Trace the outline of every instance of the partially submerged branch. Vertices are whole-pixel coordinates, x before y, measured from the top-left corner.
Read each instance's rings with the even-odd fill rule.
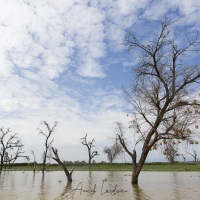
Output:
[[[55,147],[55,150],[52,146],[52,152],[53,150],[54,157],[52,156],[53,159],[62,167],[64,172],[65,172],[68,182],[72,182],[72,174],[74,170],[75,167],[73,167],[70,173],[64,164],[60,159],[58,155],[58,151]]]

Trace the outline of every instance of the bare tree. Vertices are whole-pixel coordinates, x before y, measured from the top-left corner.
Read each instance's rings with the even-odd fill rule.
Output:
[[[5,155],[3,160],[5,161],[3,161],[4,169],[8,169],[6,168],[8,167],[10,163],[9,162],[9,156],[8,152],[5,152]]]
[[[176,144],[174,140],[171,140],[167,141],[164,145],[164,149],[163,153],[169,162],[171,164],[175,164],[173,163],[177,160],[175,159],[180,156],[177,143]]]
[[[61,166],[63,169],[67,177],[68,182],[72,182],[72,175],[74,168],[74,166],[71,171],[72,172],[69,172],[65,165],[60,159],[58,155],[58,150],[53,148],[52,146],[52,150],[55,157],[52,156],[53,159],[60,165],[61,165]]]
[[[118,143],[117,139],[113,144],[113,145],[109,147],[105,146],[107,147],[104,147],[103,151],[107,156],[108,159],[111,164],[111,167],[113,162],[117,157],[118,156],[123,152],[122,146]]]
[[[99,155],[97,151],[92,151],[92,147],[94,147],[93,142],[94,144],[95,140],[93,138],[92,141],[87,141],[87,134],[86,132],[86,136],[82,138],[81,139],[81,143],[86,146],[88,150],[88,154],[89,160],[88,159],[89,165],[89,170],[91,167],[91,162],[94,157]]]
[[[126,152],[131,156],[133,163],[132,183],[137,184],[139,175],[148,155],[149,151],[158,148],[155,146],[165,141],[173,139],[181,142],[184,141],[193,141],[195,137],[195,130],[194,126],[197,122],[198,116],[199,118],[198,84],[200,80],[200,71],[199,67],[196,63],[188,64],[189,60],[187,55],[198,52],[199,43],[197,35],[192,39],[187,38],[184,42],[180,43],[176,42],[170,38],[170,31],[173,23],[174,22],[166,18],[161,23],[161,28],[160,32],[154,34],[149,42],[147,43],[140,42],[138,38],[133,34],[129,34],[125,39],[125,45],[128,45],[129,50],[136,49],[140,51],[138,66],[133,69],[136,79],[132,83],[130,89],[125,90],[126,97],[133,107],[133,118],[130,123],[130,128],[134,131],[136,140],[133,151],[130,151],[125,139],[124,132],[121,123],[117,123],[118,131],[117,135],[121,144]],[[141,148],[141,155],[137,155],[137,148]],[[142,148],[138,144],[142,144]],[[188,59],[186,63],[186,58]]]
[[[181,155],[183,158],[183,159],[185,163],[186,158],[182,153]]]
[[[197,152],[194,148],[192,153],[188,152],[186,152],[194,158],[194,162],[197,163],[198,162],[197,153]]]
[[[33,150],[31,150],[31,152],[33,155],[34,160],[33,163],[34,167],[33,170],[34,174],[36,170],[36,163],[37,165],[36,161],[35,154]]]
[[[4,163],[10,163],[10,165],[15,162],[17,158],[22,157],[26,157],[22,155],[20,154],[25,152],[21,152],[22,147],[24,146],[19,139],[17,135],[19,134],[15,133],[13,135],[9,128],[6,130],[3,129],[5,128],[0,128],[0,148],[1,146],[0,153],[0,174],[1,174],[3,167]]]
[[[53,132],[55,132],[55,129],[58,123],[56,121],[54,124],[52,127],[52,129],[46,121],[44,121],[40,123],[46,127],[46,132],[48,133],[46,133],[42,130],[38,128],[40,135],[41,133],[44,137],[45,135],[45,149],[43,155],[43,163],[42,172],[43,174],[46,168],[46,160],[48,156],[49,151],[51,150],[51,146],[54,139],[49,140],[51,139],[50,138]]]
[[[22,151],[22,147],[17,147],[15,151],[14,152],[10,152],[8,155],[7,160],[8,158],[9,168],[10,170],[13,166],[15,162],[18,158],[24,158],[26,162],[27,161],[31,160],[30,159],[29,156],[24,155],[25,151]]]

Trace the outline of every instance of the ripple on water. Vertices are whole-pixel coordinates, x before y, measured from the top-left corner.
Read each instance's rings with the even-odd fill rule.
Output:
[[[123,199],[127,200],[132,199],[143,200],[147,200],[151,199],[156,200],[165,200],[172,199],[176,200],[193,199],[199,199],[200,193],[199,189],[200,181],[200,172],[142,172],[139,178],[139,185],[131,185],[131,172],[91,172],[75,171],[73,175],[73,183],[67,183],[67,180],[63,172],[49,172],[44,175],[40,172],[34,174],[33,172],[17,172],[2,172],[0,179],[0,200],[11,200],[15,199],[22,200],[55,200],[70,199],[81,200],[85,199],[104,200],[119,200]]]

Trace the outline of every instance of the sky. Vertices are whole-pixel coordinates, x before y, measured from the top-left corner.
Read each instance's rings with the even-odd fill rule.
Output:
[[[118,121],[127,122],[127,113],[131,112],[131,107],[125,100],[121,87],[128,87],[134,77],[131,68],[137,65],[138,59],[137,54],[130,53],[123,43],[126,34],[133,32],[142,39],[159,29],[160,22],[166,15],[171,19],[177,20],[177,35],[185,37],[200,30],[200,1],[192,0],[165,0],[159,1],[151,0],[23,0],[0,0],[0,126],[18,133],[27,155],[31,156],[31,150],[35,151],[37,162],[42,162],[42,153],[44,149],[44,137],[39,134],[39,128],[45,131],[45,127],[41,125],[41,121],[47,121],[51,127],[57,121],[56,132],[52,135],[54,139],[53,146],[58,149],[60,157],[64,160],[87,160],[87,148],[80,143],[80,138],[88,134],[88,140],[95,139],[95,148],[101,155],[95,158],[96,161],[106,161],[106,157],[103,153],[103,147],[113,144],[110,138],[115,136],[115,127],[114,122]],[[146,161],[159,161],[164,159],[160,152],[151,152]],[[132,141],[131,135],[129,135],[130,145]]]

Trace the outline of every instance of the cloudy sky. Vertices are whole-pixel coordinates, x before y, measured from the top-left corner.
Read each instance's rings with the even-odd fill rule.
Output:
[[[130,68],[137,64],[137,56],[127,52],[127,48],[123,46],[123,39],[127,33],[133,32],[140,37],[149,35],[158,29],[160,20],[166,15],[170,18],[177,20],[178,35],[185,37],[191,33],[200,29],[200,1],[192,0],[164,0],[160,1],[152,0],[11,0],[0,0],[0,117],[0,127],[9,128],[14,132],[18,132],[25,147],[26,153],[30,156],[30,150],[35,150],[37,161],[41,162],[44,141],[44,137],[38,134],[37,128],[43,128],[39,122],[46,120],[52,127],[54,121],[58,121],[57,130],[54,134],[54,146],[60,151],[60,156],[65,160],[87,160],[87,152],[80,142],[81,137],[88,133],[88,139],[96,138],[95,146],[101,155],[96,159],[97,161],[106,160],[106,156],[102,152],[103,146],[111,144],[108,138],[114,136],[115,132],[113,121],[127,121],[126,115],[131,109],[124,99],[121,90],[122,86],[127,87],[134,78]],[[163,159],[159,153],[151,153],[147,161],[153,161]]]

